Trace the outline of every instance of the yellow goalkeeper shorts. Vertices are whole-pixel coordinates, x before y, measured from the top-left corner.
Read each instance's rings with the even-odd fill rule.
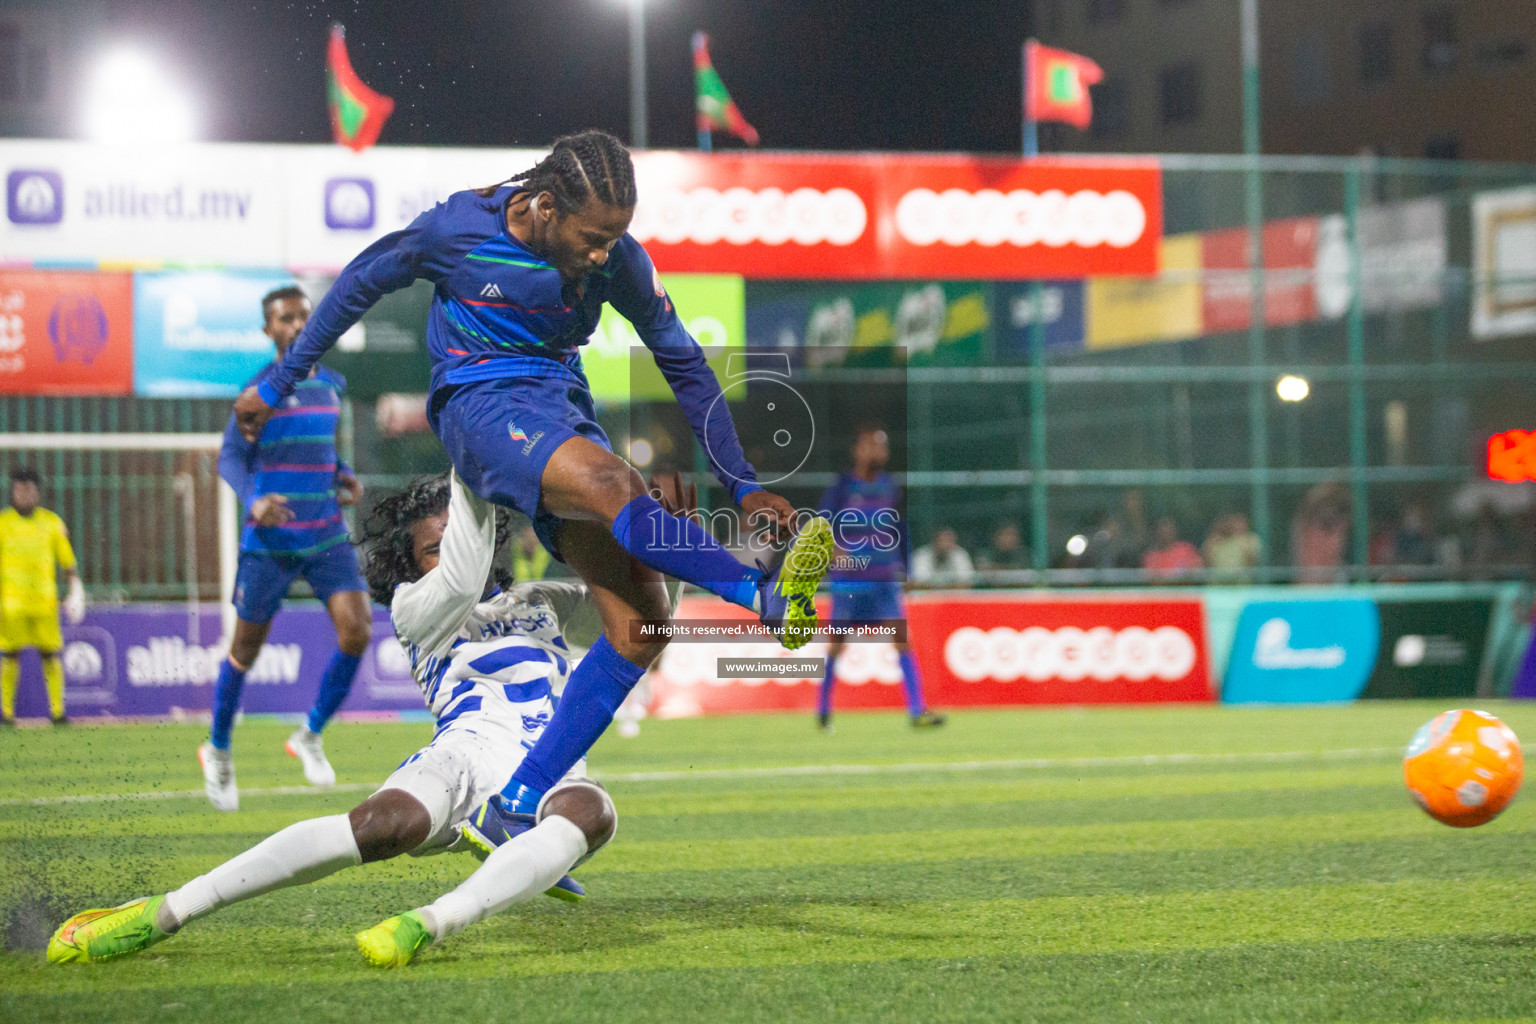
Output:
[[[0,652],[11,653],[27,648],[35,648],[45,654],[58,654],[63,646],[59,617],[57,613],[50,615],[0,615]]]

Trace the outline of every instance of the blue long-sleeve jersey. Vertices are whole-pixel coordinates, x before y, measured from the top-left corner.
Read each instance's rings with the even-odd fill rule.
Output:
[[[351,470],[337,457],[336,434],[345,378],[323,366],[312,375],[297,382],[289,395],[277,403],[278,407],[254,444],[244,439],[233,414],[226,428],[219,458],[219,474],[232,487],[247,510],[261,497],[278,493],[287,498],[295,519],[281,526],[261,527],[248,517],[242,534],[241,551],[307,558],[347,540],[348,531],[337,500],[336,480],[338,472],[350,476]],[[246,384],[261,386],[275,374],[279,363],[271,363]]]
[[[557,377],[587,389],[579,352],[599,322],[604,301],[628,319],[651,352],[709,457],[712,470],[736,500],[758,487],[754,468],[746,461],[721,389],[698,344],[685,330],[643,246],[627,233],[616,244],[603,268],[585,277],[579,298],[565,284],[559,272],[506,230],[505,210],[517,187],[502,187],[487,197],[473,191],[457,192],[405,228],[375,241],[344,269],[276,370],[259,386],[263,399],[275,406],[349,327],[382,296],[423,278],[435,284],[426,341],[433,364],[431,389],[507,377]]]
[[[839,550],[852,559],[833,568],[829,576],[835,582],[894,582],[901,581],[905,564],[906,532],[900,513],[901,489],[889,473],[881,472],[871,481],[862,480],[852,473],[842,473],[822,497],[817,508],[833,523],[834,539]]]

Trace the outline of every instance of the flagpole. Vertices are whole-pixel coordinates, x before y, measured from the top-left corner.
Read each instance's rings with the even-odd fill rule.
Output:
[[[712,152],[712,132],[708,129],[700,126],[697,133],[698,141],[698,148],[704,152]]]
[[[1030,82],[1032,40],[1026,40],[1023,45],[1021,58],[1022,78],[1023,140],[1023,157],[1030,158],[1038,155],[1038,124],[1035,118],[1030,99]]]

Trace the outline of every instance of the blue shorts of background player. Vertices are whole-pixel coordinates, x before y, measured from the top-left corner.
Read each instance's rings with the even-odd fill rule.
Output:
[[[295,580],[302,577],[322,603],[328,602],[333,594],[350,591],[367,592],[367,585],[361,574],[356,551],[350,543],[342,542],[308,558],[292,558],[256,552],[243,552],[239,559],[233,601],[238,617],[247,622],[258,624],[270,623]]]
[[[905,619],[903,587],[899,581],[873,580],[839,580],[831,584],[833,603],[832,621],[838,626],[871,625],[898,621]],[[928,710],[923,693],[920,670],[906,642],[896,644],[909,716],[915,726],[928,727],[943,724],[945,718]],[[846,641],[836,637],[830,639],[824,675],[818,695],[818,723],[823,730],[831,731],[830,719],[835,678],[835,665]]]

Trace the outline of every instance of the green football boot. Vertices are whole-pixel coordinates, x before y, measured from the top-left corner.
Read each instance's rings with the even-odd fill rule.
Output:
[[[95,963],[138,952],[168,938],[170,934],[161,929],[156,922],[156,917],[166,895],[135,899],[116,908],[88,910],[75,915],[62,924],[49,941],[46,956],[49,963]]]
[[[822,578],[830,568],[834,547],[833,531],[827,518],[817,516],[809,519],[795,536],[786,555],[775,571],[766,574],[760,584],[760,618],[785,649],[801,648],[813,638],[818,624],[815,597]]]
[[[419,913],[413,910],[387,920],[356,935],[356,941],[365,958],[374,966],[385,968],[403,967],[409,963],[416,952],[431,943],[432,937]]]

